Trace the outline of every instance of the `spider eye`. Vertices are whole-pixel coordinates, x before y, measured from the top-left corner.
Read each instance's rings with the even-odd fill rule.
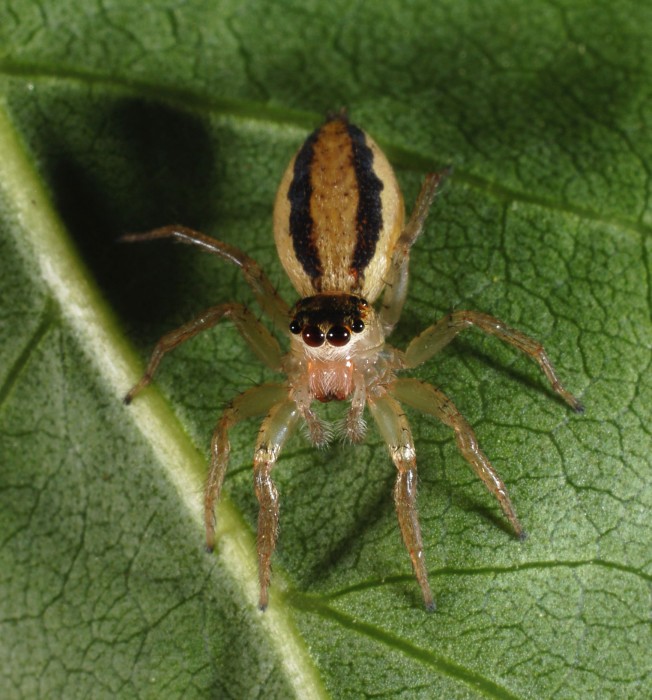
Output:
[[[350,337],[350,332],[345,326],[335,326],[330,328],[326,336],[329,343],[334,346],[339,347],[346,345],[349,341]]]
[[[351,328],[354,333],[359,333],[363,331],[365,327],[365,326],[364,322],[360,319],[355,319],[352,324]]]
[[[295,335],[300,333],[301,331],[301,326],[297,320],[293,319],[289,326],[289,329],[291,333],[295,334]]]
[[[315,326],[308,326],[303,329],[302,334],[303,341],[310,347],[319,347],[325,342],[325,335],[319,327]]]

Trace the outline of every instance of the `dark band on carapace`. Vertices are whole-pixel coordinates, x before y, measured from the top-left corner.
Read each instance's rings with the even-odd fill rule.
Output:
[[[291,311],[291,318],[298,328],[302,328],[306,326],[316,326],[323,327],[336,325],[351,328],[356,320],[365,320],[369,306],[367,301],[356,295],[344,294],[322,294],[304,298],[297,302]]]
[[[313,279],[320,277],[323,271],[313,236],[313,222],[310,209],[311,198],[313,191],[311,179],[311,164],[313,159],[314,145],[319,136],[320,129],[316,129],[307,139],[297,154],[294,165],[294,175],[288,191],[288,199],[290,203],[290,234],[296,256],[307,275]]]
[[[353,164],[356,174],[359,193],[356,228],[357,232],[357,239],[351,266],[352,270],[356,276],[362,274],[373,257],[383,224],[381,194],[384,185],[373,170],[373,153],[367,144],[364,132],[353,124],[347,124],[347,130],[351,138],[353,153]]]

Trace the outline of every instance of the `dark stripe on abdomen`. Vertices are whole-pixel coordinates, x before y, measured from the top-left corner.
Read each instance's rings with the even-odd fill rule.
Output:
[[[366,143],[364,132],[353,124],[347,124],[347,129],[351,139],[353,151],[353,163],[358,184],[359,196],[356,225],[357,233],[357,239],[351,265],[352,271],[357,276],[362,276],[367,266],[373,257],[383,224],[381,194],[384,185],[374,172],[373,165],[373,153]]]
[[[310,203],[313,190],[311,180],[311,166],[313,158],[314,145],[319,136],[320,129],[316,129],[306,140],[296,156],[294,167],[294,175],[288,191],[288,199],[290,203],[290,212],[289,229],[295,254],[306,274],[313,279],[320,277],[322,273],[321,263],[318,250],[313,239],[313,222],[310,209]]]

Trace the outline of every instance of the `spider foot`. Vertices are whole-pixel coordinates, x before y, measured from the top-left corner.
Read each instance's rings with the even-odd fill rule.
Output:
[[[305,429],[308,438],[313,445],[319,448],[327,446],[333,438],[333,430],[330,424],[322,419],[313,412],[309,410],[304,413]]]
[[[361,415],[353,415],[349,412],[346,417],[338,421],[335,425],[335,433],[340,436],[343,442],[349,442],[355,444],[363,443],[366,433],[367,427],[366,422]]]

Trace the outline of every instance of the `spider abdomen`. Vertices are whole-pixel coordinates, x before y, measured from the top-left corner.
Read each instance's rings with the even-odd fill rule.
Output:
[[[281,182],[276,199],[274,215],[275,240],[281,261],[293,284],[301,296],[332,292],[350,292],[373,302],[382,290],[394,247],[403,227],[404,209],[401,193],[391,166],[374,141],[363,131],[341,116],[328,121],[309,136],[290,163]]]

